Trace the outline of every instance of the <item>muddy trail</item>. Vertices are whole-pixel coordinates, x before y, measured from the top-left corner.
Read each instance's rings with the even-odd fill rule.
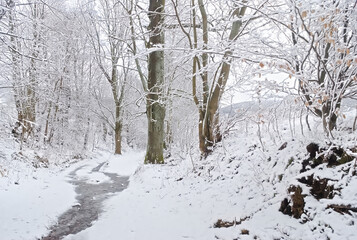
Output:
[[[49,234],[41,238],[41,240],[59,240],[70,234],[76,234],[83,230],[90,227],[96,221],[103,210],[102,208],[103,202],[115,193],[120,192],[126,188],[128,184],[128,177],[124,177],[113,173],[107,173],[103,172],[106,176],[110,178],[110,181],[94,184],[87,183],[85,179],[77,179],[76,174],[77,171],[84,167],[83,166],[76,169],[69,175],[71,179],[70,182],[76,186],[75,190],[77,194],[76,198],[78,203],[61,215],[58,219],[55,225],[51,226]],[[105,162],[92,169],[92,172],[98,172]]]

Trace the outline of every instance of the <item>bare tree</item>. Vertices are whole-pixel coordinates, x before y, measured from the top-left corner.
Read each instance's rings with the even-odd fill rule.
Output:
[[[123,14],[124,11],[116,1],[110,0],[98,0],[98,14],[96,15],[90,12],[91,20],[91,26],[88,26],[88,35],[96,54],[95,58],[100,69],[103,75],[109,84],[112,94],[115,107],[114,112],[114,124],[108,118],[104,118],[114,131],[115,150],[115,154],[122,154],[122,145],[123,113],[123,104],[125,93],[125,89],[129,72],[129,66],[130,62],[128,58],[128,50],[126,41],[126,37],[130,31],[128,22],[122,21],[125,17]]]
[[[266,17],[274,23],[280,31],[280,36],[286,38],[282,42],[276,42],[270,41],[269,44],[274,50],[271,55],[275,60],[269,65],[289,75],[290,79],[295,79],[298,81],[297,88],[298,93],[307,108],[322,120],[323,128],[327,135],[332,136],[332,130],[336,129],[337,118],[341,114],[340,109],[343,98],[356,98],[357,92],[357,63],[355,59],[356,51],[356,7],[354,1],[322,1],[318,2],[304,1],[297,2],[288,0],[282,9],[286,13],[276,14],[266,13]],[[268,45],[266,40],[264,45]]]
[[[208,14],[208,10],[211,6],[214,9],[218,7],[202,0],[191,0],[191,20],[192,24],[185,24],[180,16],[177,3],[172,0],[179,26],[188,39],[190,49],[195,52],[192,62],[192,96],[198,110],[199,120],[198,128],[199,132],[199,148],[204,157],[212,150],[212,146],[222,138],[219,128],[219,106],[228,81],[233,58],[233,51],[234,45],[242,32],[244,24],[243,19],[247,9],[247,1],[231,1],[224,6],[221,4],[219,8],[224,9],[230,12],[227,22],[230,26],[221,29],[217,26],[209,27],[209,22],[212,25],[218,22],[211,18],[217,17],[214,13]],[[225,47],[223,51],[208,48],[214,44],[210,42],[210,31],[214,32],[219,35]],[[214,58],[214,53],[218,53],[222,56],[218,65],[209,61]],[[210,65],[214,65],[213,70]],[[198,85],[201,81],[201,87]]]
[[[29,28],[29,34],[28,41],[24,42],[24,37],[20,38],[19,35],[27,32],[26,31],[19,33],[26,28],[20,28],[19,19],[18,21],[15,7],[11,7],[9,15],[9,33],[10,41],[9,48],[13,64],[13,69],[12,74],[17,112],[18,112],[18,124],[22,127],[21,136],[22,140],[34,134],[34,127],[36,123],[37,94],[38,80],[40,70],[39,64],[40,54],[42,53],[43,41],[43,27],[42,23],[44,18],[44,4],[40,1],[35,1],[28,5],[29,16],[30,22],[25,22]],[[24,45],[29,47],[25,50],[22,46]],[[24,52],[28,53],[24,57]]]

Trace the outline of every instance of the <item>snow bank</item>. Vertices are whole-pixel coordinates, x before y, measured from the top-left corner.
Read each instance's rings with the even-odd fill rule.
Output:
[[[75,203],[75,194],[73,186],[66,181],[67,171],[59,173],[52,173],[39,169],[33,178],[23,179],[17,184],[8,184],[7,179],[0,179],[0,229],[1,234],[0,239],[9,240],[30,240],[40,236],[44,233],[48,231],[48,227],[55,221],[59,215],[70,207]]]
[[[219,239],[295,239],[341,239],[352,240],[357,239],[357,229],[355,225],[356,214],[343,215],[325,207],[332,203],[357,203],[356,191],[357,177],[349,177],[340,195],[328,200],[324,199],[318,200],[309,195],[309,187],[303,186],[303,194],[307,194],[306,200],[306,214],[300,219],[296,219],[279,212],[281,201],[290,195],[287,190],[291,184],[298,184],[297,178],[312,173],[308,172],[300,174],[301,163],[307,156],[306,145],[312,141],[321,142],[322,135],[315,132],[307,133],[305,137],[289,138],[289,129],[281,131],[282,138],[275,142],[270,140],[267,133],[263,139],[264,152],[255,135],[237,132],[228,138],[205,160],[200,160],[198,155],[187,156],[185,160],[172,158],[164,166],[140,165],[137,171],[131,176],[129,188],[105,202],[105,211],[93,226],[76,235],[68,236],[65,240],[91,240],[104,239],[109,240],[124,239],[128,240],[145,239],[165,240],[192,239],[198,240]],[[340,179],[345,173],[338,167],[327,168],[323,165],[324,170],[316,169],[316,176]],[[223,221],[236,222],[235,226],[228,228],[213,228],[219,218]],[[122,170],[126,164],[134,164],[127,157],[128,162],[112,161],[108,165]],[[288,142],[285,148],[278,150],[284,142]],[[356,144],[356,140],[352,136],[352,144]],[[195,160],[192,166],[191,157]],[[137,159],[143,162],[143,157]]]

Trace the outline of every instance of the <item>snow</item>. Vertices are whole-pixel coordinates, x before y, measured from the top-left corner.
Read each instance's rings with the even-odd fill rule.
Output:
[[[74,187],[69,181],[71,172],[77,169],[75,178],[85,180],[89,183],[94,184],[111,180],[102,172],[114,172],[123,175],[131,175],[137,169],[139,162],[143,157],[143,153],[130,153],[119,156],[115,156],[109,152],[101,151],[93,155],[92,158],[76,163],[65,169],[60,167],[44,168],[34,169],[28,162],[10,161],[17,166],[12,166],[7,160],[12,158],[10,148],[6,148],[5,142],[1,152],[3,157],[0,165],[12,167],[10,172],[6,172],[7,176],[0,179],[0,197],[1,201],[0,208],[0,230],[1,234],[0,239],[9,240],[24,240],[35,239],[44,235],[48,232],[49,227],[56,222],[57,217],[71,207],[77,204],[75,197]],[[91,171],[101,163],[105,163],[103,167],[94,172]]]
[[[49,226],[56,221],[57,216],[69,208],[75,201],[75,194],[73,186],[67,182],[68,171],[56,172],[39,171],[31,178],[23,179],[18,184],[10,183],[5,179],[0,178],[0,197],[1,201],[0,208],[0,229],[1,235],[0,239],[9,240],[26,240],[33,239],[40,236],[47,231]]]
[[[143,165],[144,152],[140,151],[125,152],[122,156],[114,155],[107,151],[99,150],[89,158],[74,164],[62,171],[39,169],[28,175],[37,177],[20,178],[20,184],[16,185],[7,178],[1,178],[0,185],[1,212],[0,221],[0,231],[5,239],[33,239],[44,235],[59,214],[71,206],[76,204],[73,186],[67,182],[69,174],[76,168],[76,178],[84,179],[93,185],[110,179],[103,173],[116,173],[120,175],[130,176],[129,187],[122,192],[113,195],[104,202],[103,211],[96,222],[90,227],[77,234],[67,236],[64,240],[115,240],[119,238],[128,240],[145,239],[166,240],[193,239],[197,240],[220,239],[341,239],[352,240],[357,239],[356,213],[342,215],[326,207],[331,204],[357,205],[357,177],[352,174],[356,161],[334,167],[328,167],[324,164],[300,174],[301,161],[307,158],[306,145],[312,142],[321,142],[323,138],[318,130],[311,132],[305,132],[305,137],[297,136],[292,140],[288,126],[281,134],[282,138],[271,141],[271,135],[265,134],[262,141],[264,152],[253,127],[248,132],[238,129],[222,142],[207,159],[199,159],[199,155],[189,152],[184,159],[175,157],[175,153],[162,165]],[[286,190],[293,184],[301,186],[306,197],[305,212],[299,220],[278,212],[281,201],[290,195]],[[313,174],[317,177],[330,179],[336,189],[343,188],[333,199],[324,199],[318,200],[309,194],[310,188],[296,179]],[[356,146],[356,136],[345,133],[343,139],[350,139],[348,143],[336,138],[336,143],[345,146]],[[213,228],[218,219],[225,221],[236,221],[237,225],[227,228]],[[288,142],[286,148],[278,150],[284,142]],[[247,230],[250,234],[242,235]],[[181,151],[180,156],[185,156]]]
[[[60,167],[52,166],[48,168],[34,168],[32,159],[25,156],[33,156],[33,151],[22,151],[21,155],[18,144],[8,137],[6,133],[1,132],[0,147],[0,168],[1,172],[0,177],[0,240],[26,240],[35,239],[47,232],[49,227],[56,221],[58,216],[76,203],[74,187],[68,182],[69,178],[68,175],[76,165],[71,168],[64,169]]]
[[[107,159],[108,163],[105,167],[104,165],[103,171],[110,173],[116,173],[119,175],[124,176],[128,176],[132,175],[143,162],[144,155],[144,151],[140,151],[136,152],[126,152],[121,155],[114,155],[108,152],[101,152],[99,156],[100,158]]]
[[[340,195],[331,200],[327,199],[317,200],[311,196],[305,197],[307,213],[299,220],[283,214],[278,211],[281,201],[288,196],[287,189],[291,184],[298,184],[296,179],[312,172],[299,173],[301,160],[306,158],[307,154],[305,149],[306,145],[312,141],[320,141],[322,135],[312,131],[308,138],[289,140],[286,148],[282,150],[277,150],[284,141],[276,145],[264,139],[266,151],[262,151],[255,137],[251,135],[237,134],[224,141],[224,147],[219,148],[206,160],[200,160],[196,157],[194,170],[189,156],[184,160],[172,158],[168,163],[162,166],[148,165],[138,165],[138,168],[130,178],[130,185],[127,189],[105,202],[104,212],[93,226],[75,235],[66,236],[65,240],[74,240],[119,239],[153,239],[157,240],[172,239],[297,239],[357,239],[357,230],[355,223],[356,214],[348,215],[343,215],[326,208],[328,204],[349,204],[357,202],[355,190],[357,182],[356,177],[350,177]],[[346,181],[340,169],[352,166],[352,162],[348,164],[332,168],[321,165],[322,170],[314,169],[316,176]],[[214,223],[219,219],[238,222],[242,220],[241,224],[228,228],[213,228]],[[105,171],[124,168],[125,162],[116,161],[106,167]],[[304,194],[308,194],[310,188],[302,185]],[[250,235],[242,235],[242,230],[248,230]],[[311,219],[303,224],[302,218]]]
[[[1,214],[0,219],[1,224],[0,228],[1,236],[4,239],[14,240],[25,239],[31,239],[47,231],[47,228],[51,222],[55,221],[57,216],[70,207],[73,202],[74,196],[73,186],[65,182],[62,177],[52,177],[48,179],[51,181],[43,181],[29,180],[19,186],[15,185],[1,190],[0,195],[1,203],[0,210]]]

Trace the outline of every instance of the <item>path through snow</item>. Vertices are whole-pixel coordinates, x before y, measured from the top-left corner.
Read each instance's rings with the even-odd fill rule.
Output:
[[[50,233],[41,239],[44,240],[59,240],[70,234],[75,234],[91,226],[97,220],[99,215],[102,211],[102,207],[103,201],[109,198],[112,194],[123,191],[128,185],[128,177],[119,176],[119,174],[102,172],[102,173],[111,180],[99,183],[99,179],[96,183],[88,183],[88,179],[84,178],[79,178],[77,172],[86,166],[81,166],[70,173],[71,183],[76,186],[75,190],[77,194],[76,200],[77,198],[78,203],[64,213],[58,218],[57,223],[50,228]],[[106,162],[103,162],[91,170],[92,175],[98,173]]]

